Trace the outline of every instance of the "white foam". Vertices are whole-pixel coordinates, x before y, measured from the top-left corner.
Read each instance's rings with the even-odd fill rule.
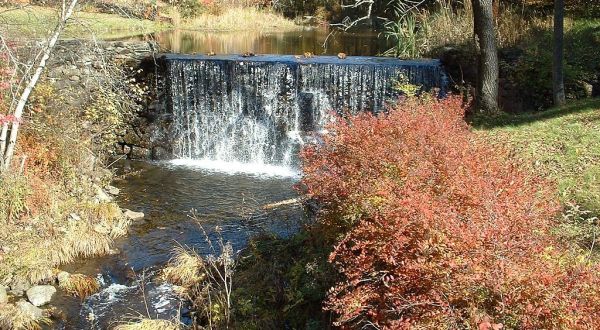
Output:
[[[219,172],[230,174],[239,174],[239,173],[256,175],[260,176],[277,177],[289,177],[296,178],[300,176],[300,173],[296,170],[290,167],[273,165],[258,163],[251,163],[233,162],[217,160],[203,159],[176,159],[168,162],[173,165]]]

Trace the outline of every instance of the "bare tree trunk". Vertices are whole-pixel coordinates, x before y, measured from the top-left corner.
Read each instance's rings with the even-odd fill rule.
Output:
[[[20,96],[14,111],[14,120],[10,128],[10,137],[4,153],[0,155],[3,159],[2,170],[6,170],[10,168],[10,164],[13,156],[21,119],[30,94],[35,87],[43,71],[57,41],[65,27],[68,20],[72,15],[78,0],[71,0],[70,5],[66,8],[64,0],[59,21],[53,33],[49,39],[43,50],[43,55],[39,62],[35,71]],[[3,127],[2,133],[4,133],[4,129]]]
[[[498,111],[498,90],[499,70],[497,45],[493,13],[493,0],[473,0],[474,26],[475,34],[478,44],[478,72],[477,89],[476,106],[478,111],[485,112],[494,112]]]
[[[4,158],[6,147],[6,142],[8,135],[8,133],[9,123],[7,122],[2,125],[2,128],[0,132],[0,173],[2,172],[5,167],[4,164],[5,163]]]
[[[564,38],[564,0],[554,0],[554,38],[553,61],[553,96],[554,104],[558,106],[565,104],[564,74],[563,69]]]

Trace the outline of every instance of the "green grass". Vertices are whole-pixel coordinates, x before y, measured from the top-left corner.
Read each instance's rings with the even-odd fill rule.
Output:
[[[135,35],[146,34],[171,28],[168,24],[151,21],[132,18],[126,18],[110,14],[82,12],[76,12],[62,38],[88,38],[95,37],[101,39],[111,39],[122,38]],[[0,28],[5,30],[0,32],[10,36],[39,38],[49,35],[54,28],[58,19],[58,13],[51,8],[35,6],[28,6],[18,9],[0,8]]]
[[[595,213],[600,215],[600,98],[572,102],[563,107],[550,109],[544,112],[528,113],[516,115],[503,114],[492,117],[488,116],[480,116],[473,119],[473,125],[478,131],[487,133],[498,143],[506,144],[515,150],[517,156],[522,157],[533,164],[534,169],[549,177],[557,183],[562,203],[574,202]]]

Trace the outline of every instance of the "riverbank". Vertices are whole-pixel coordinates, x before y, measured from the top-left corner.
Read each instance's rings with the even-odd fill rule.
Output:
[[[173,27],[168,23],[142,19],[121,17],[115,14],[98,13],[78,11],[73,15],[73,20],[60,38],[67,39],[75,38],[80,39],[116,39],[145,34],[149,34],[170,29]],[[46,38],[56,25],[58,14],[55,8],[29,5],[20,7],[0,7],[0,18],[3,22],[0,26],[4,31],[0,31],[11,39],[17,38],[21,39]]]
[[[92,294],[99,287],[95,279],[76,275],[71,282],[60,281],[60,266],[83,258],[118,253],[113,246],[115,239],[125,236],[131,222],[142,219],[144,214],[121,209],[114,199],[121,192],[110,184],[115,177],[109,166],[118,132],[122,131],[135,116],[147,89],[131,79],[141,58],[152,54],[153,47],[148,43],[60,41],[54,54],[48,63],[47,72],[37,85],[30,98],[18,140],[13,168],[0,175],[0,224],[4,230],[0,231],[0,292],[8,291],[8,296],[0,294],[0,328],[18,329],[46,322],[53,312],[52,308],[38,309],[52,299],[52,294],[42,303],[33,306],[34,300],[28,290],[40,284],[46,284],[45,290],[58,285],[63,291],[82,297]]]

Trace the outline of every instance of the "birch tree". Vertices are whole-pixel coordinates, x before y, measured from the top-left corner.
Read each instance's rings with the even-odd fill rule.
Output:
[[[9,170],[14,153],[20,126],[22,119],[24,110],[31,94],[42,74],[57,42],[74,12],[78,0],[63,0],[57,25],[42,47],[33,66],[35,69],[32,75],[28,78],[27,83],[16,100],[14,107],[11,103],[8,115],[10,119],[3,122],[0,134],[0,171],[4,172]]]

